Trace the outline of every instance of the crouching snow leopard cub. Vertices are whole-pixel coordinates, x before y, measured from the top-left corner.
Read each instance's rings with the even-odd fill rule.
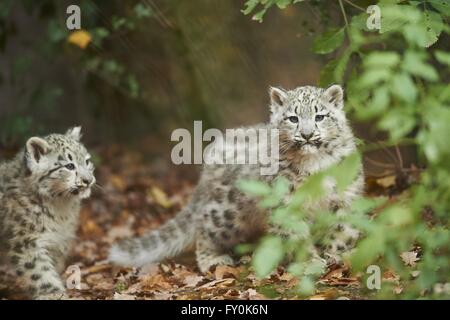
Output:
[[[232,264],[233,260],[228,253],[235,245],[247,241],[256,234],[266,230],[277,233],[277,228],[268,225],[268,211],[261,209],[254,199],[240,192],[236,187],[236,181],[240,179],[272,181],[279,176],[287,177],[293,191],[307,176],[330,167],[355,151],[355,139],[347,122],[343,108],[343,91],[340,86],[334,85],[326,89],[309,86],[300,87],[289,91],[276,88],[270,88],[271,103],[270,107],[271,115],[269,123],[255,126],[249,128],[275,128],[279,130],[279,169],[277,174],[264,176],[260,175],[260,165],[204,165],[200,180],[189,203],[174,219],[170,220],[157,230],[152,231],[140,238],[124,240],[111,248],[110,260],[119,264],[137,266],[159,261],[164,258],[174,256],[192,243],[196,243],[196,256],[199,269],[204,272],[214,265],[223,264]],[[326,207],[333,210],[347,207],[354,198],[361,194],[363,187],[363,175],[362,170],[356,179],[343,194],[333,193],[319,203],[303,205],[310,210]],[[358,237],[358,232],[346,225],[340,225],[335,228],[324,257],[337,257],[340,253],[349,249]]]
[[[30,297],[39,299],[58,298],[64,294],[65,287],[59,274],[64,270],[64,260],[76,231],[81,200],[90,196],[92,186],[95,182],[94,167],[90,160],[90,155],[80,141],[80,127],[76,127],[63,134],[51,134],[45,137],[32,137],[27,141],[24,149],[11,161],[0,165],[0,258],[1,266],[12,273],[12,278],[7,274],[8,280],[18,289]]]

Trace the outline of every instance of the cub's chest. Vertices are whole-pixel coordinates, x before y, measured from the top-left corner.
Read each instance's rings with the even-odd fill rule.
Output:
[[[53,204],[47,205],[48,214],[43,222],[45,230],[41,236],[41,241],[48,246],[65,246],[68,240],[72,239],[75,235],[75,232],[78,225],[80,207],[78,203],[64,203],[62,204]]]

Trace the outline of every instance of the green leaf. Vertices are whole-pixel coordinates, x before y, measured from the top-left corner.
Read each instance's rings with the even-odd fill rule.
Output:
[[[305,263],[295,262],[294,262],[290,264],[287,271],[292,274],[298,277],[302,275],[303,275],[305,268]]]
[[[276,178],[273,188],[274,194],[280,199],[287,195],[289,191],[289,182],[286,177],[281,176],[281,177]]]
[[[412,7],[408,6],[403,6],[395,4],[389,3],[391,4],[379,4],[381,12],[381,26],[380,33],[382,34],[395,31],[400,31],[405,24],[409,22],[413,23],[420,20],[420,11]]]
[[[272,191],[270,187],[267,183],[261,181],[247,180],[239,180],[237,183],[237,187],[242,191],[249,194],[256,196],[265,196],[270,195]]]
[[[404,59],[402,66],[403,70],[407,71],[412,74],[423,78],[429,81],[436,81],[439,77],[436,71],[431,65],[424,62],[426,55],[418,52],[410,51],[406,51]]]
[[[271,217],[271,222],[275,224],[280,225],[283,229],[290,230],[294,231],[296,235],[303,239],[310,236],[310,228],[308,224],[296,215],[297,212],[293,212],[288,210],[284,207],[279,208],[275,209]]]
[[[338,64],[338,60],[331,60],[323,67],[320,73],[320,75],[319,86],[323,87],[327,87],[335,82],[335,75],[334,73],[336,68]]]
[[[241,10],[243,14],[247,15],[251,13],[256,7],[259,3],[261,1],[257,0],[249,0],[244,4],[245,8],[246,9]]]
[[[401,138],[405,136],[413,129],[416,124],[413,114],[411,113],[412,109],[393,109],[386,113],[383,117],[378,124],[380,129],[385,130],[389,132],[392,139],[395,140]]]
[[[274,236],[268,236],[263,239],[261,243],[255,251],[254,256],[252,262],[255,272],[258,277],[262,278],[266,276],[275,269],[284,257],[284,250],[281,238]]]
[[[425,117],[427,128],[427,130],[421,131],[418,136],[418,139],[428,160],[432,163],[436,163],[445,155],[450,153],[448,146],[448,138],[450,135],[450,126],[447,124],[450,123],[450,109],[444,107],[439,104],[433,103],[433,101],[427,101],[428,108]]]
[[[337,83],[341,83],[343,80],[344,75],[347,67],[347,65],[350,59],[351,55],[352,52],[348,50],[349,51],[346,51],[338,61],[338,62],[334,71],[334,78]]]
[[[397,66],[400,61],[400,57],[398,53],[390,51],[377,51],[379,52],[375,52],[368,54],[365,60],[364,58],[364,64],[366,67],[377,68],[392,68],[396,66]]]
[[[442,31],[444,26],[443,23],[441,16],[437,13],[432,11],[427,10],[424,12],[425,18],[425,23],[427,35],[427,41],[424,45],[425,47],[429,47],[437,41],[439,36]]]
[[[261,23],[263,19],[263,17],[267,10],[266,8],[265,8],[261,10],[254,15],[253,15],[252,19]]]
[[[417,89],[413,81],[410,76],[406,73],[403,72],[395,75],[394,76],[391,83],[391,91],[393,95],[406,102],[411,103],[415,102],[417,95]]]
[[[138,82],[135,76],[131,74],[127,77],[127,83],[129,92],[131,97],[133,98],[137,98],[139,95],[140,87]]]
[[[151,7],[149,5],[142,3],[138,3],[134,8],[135,13],[138,18],[145,18],[149,17],[153,15],[153,11]]]
[[[367,213],[379,206],[386,201],[386,198],[380,197],[378,198],[359,198],[352,202],[351,206],[352,210],[358,212],[363,213]]]
[[[278,8],[283,9],[285,9],[291,2],[291,0],[276,0],[276,4]]]
[[[407,207],[399,205],[394,205],[385,209],[379,216],[380,221],[382,221],[388,225],[396,226],[400,226],[411,223],[413,219],[413,217],[411,211]]]
[[[450,53],[438,50],[437,49],[434,53],[436,58],[440,63],[445,64],[449,66],[450,66]]]
[[[47,27],[47,31],[48,37],[49,38],[51,42],[55,43],[67,38],[68,32],[67,28],[63,27],[56,20],[52,20],[48,23]]]
[[[324,175],[322,171],[321,173],[317,173],[311,176],[305,181],[301,187],[296,190],[294,196],[289,204],[290,208],[293,209],[290,207],[296,208],[297,206],[301,206],[304,201],[310,200],[317,199],[323,196],[325,191],[323,185]]]
[[[358,113],[358,117],[363,120],[371,119],[371,118],[382,115],[387,108],[390,102],[390,97],[389,92],[387,86],[383,85],[384,86],[380,86],[373,91],[372,99],[369,102],[365,108],[361,108]]]
[[[364,72],[362,76],[361,75],[360,80],[357,84],[359,87],[364,88],[368,88],[372,87],[380,82],[385,81],[386,81],[390,78],[392,74],[391,70],[383,68],[381,68],[376,69],[370,69]]]
[[[301,295],[308,296],[314,294],[315,290],[315,284],[311,277],[305,276],[301,278],[298,288],[298,290]]]
[[[336,189],[338,193],[342,193],[355,179],[357,175],[361,168],[361,158],[359,153],[353,153],[344,159],[336,166],[327,171],[335,178],[336,182]]]
[[[334,29],[327,31],[315,39],[313,45],[313,52],[320,54],[327,54],[333,51],[343,44],[345,33],[345,28],[339,29]]]
[[[413,44],[421,47],[425,47],[428,40],[428,35],[426,29],[423,24],[418,25],[414,25],[412,24],[404,27],[403,32],[405,39],[409,41],[408,42],[409,44]]]
[[[450,16],[450,3],[447,1],[449,0],[427,0],[427,3],[429,3],[436,9],[443,14]]]
[[[385,243],[384,230],[378,229],[371,233],[368,237],[364,239],[358,244],[356,249],[350,258],[352,268],[356,271],[360,271],[364,269],[368,265],[372,264],[377,257],[384,252],[385,247]]]
[[[305,275],[318,275],[322,274],[325,270],[326,264],[327,263],[322,260],[318,259],[313,259],[306,267],[305,271],[304,272]]]

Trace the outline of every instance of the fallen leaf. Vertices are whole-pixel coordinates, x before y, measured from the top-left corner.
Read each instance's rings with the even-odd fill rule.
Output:
[[[118,293],[119,292],[115,292],[113,298],[115,300],[136,300],[136,297],[134,295]]]
[[[172,205],[165,192],[158,187],[156,186],[152,186],[149,192],[154,201],[158,204],[164,208],[168,208]]]
[[[69,43],[73,44],[81,48],[81,49],[85,49],[91,41],[92,39],[90,33],[84,30],[79,30],[72,32],[67,39]]]
[[[187,288],[188,287],[194,287],[198,284],[203,281],[204,277],[202,276],[194,275],[190,275],[186,277],[185,276],[184,282]]]
[[[141,284],[143,289],[148,290],[162,289],[167,290],[172,288],[171,284],[167,282],[166,278],[160,274],[158,274],[154,275],[146,276],[142,277]]]
[[[231,278],[227,278],[225,279],[218,279],[207,283],[199,287],[199,289],[209,288],[220,284],[222,286],[227,286],[233,284],[235,281],[236,280]]]
[[[405,265],[414,267],[416,264],[416,262],[420,260],[417,256],[417,252],[411,251],[406,251],[408,252],[403,252],[400,256],[405,264]]]
[[[216,279],[220,280],[226,278],[230,278],[230,276],[236,279],[237,279],[240,273],[242,272],[243,268],[241,267],[233,267],[225,265],[220,265],[218,266],[217,266],[214,272],[214,275]]]
[[[256,291],[255,289],[249,288],[240,294],[239,297],[240,299],[259,300],[268,300],[268,298],[262,294]]]
[[[112,174],[109,178],[111,183],[118,191],[123,192],[126,190],[126,184],[124,180],[121,176]]]
[[[382,276],[382,279],[389,282],[398,282],[400,278],[396,273],[390,270],[388,270],[384,272]]]
[[[307,300],[325,300],[327,299],[325,295],[319,294],[318,295],[314,295],[308,298],[310,299]]]
[[[397,294],[401,294],[403,292],[403,288],[400,286],[395,286],[393,289],[393,293],[399,295]]]
[[[413,278],[415,278],[419,276],[420,275],[420,271],[418,270],[413,270],[415,271],[411,271],[411,273],[410,273]]]
[[[396,177],[395,175],[392,175],[388,176],[376,179],[377,184],[383,187],[384,188],[388,188],[394,186],[395,186],[396,181]]]
[[[108,264],[97,264],[90,267],[86,268],[82,270],[82,275],[84,275],[96,273],[105,271],[110,270],[112,269],[112,265]]]

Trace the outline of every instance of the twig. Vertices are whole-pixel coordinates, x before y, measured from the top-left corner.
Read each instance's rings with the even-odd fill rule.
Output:
[[[395,148],[396,152],[399,162],[400,169],[403,170],[403,161],[401,153],[398,145],[395,145]]]
[[[348,25],[349,26],[345,11],[344,6],[342,2],[342,0],[339,0],[339,4],[341,9],[342,15],[343,15],[346,26],[347,30],[348,29]]]
[[[354,7],[364,12],[366,12],[366,10],[362,7],[359,6],[352,2],[348,0],[344,0],[345,2]]]
[[[373,142],[369,144],[362,147],[361,150],[363,152],[368,152],[377,150],[388,147],[392,147],[396,145],[413,145],[417,143],[417,141],[413,138],[403,138],[398,141],[394,142],[385,141],[383,142],[377,141],[379,142]]]
[[[398,163],[397,158],[395,156],[387,147],[383,146],[380,143],[380,149],[386,153],[396,164]]]
[[[366,155],[365,154],[365,159],[369,162],[377,166],[385,168],[391,168],[391,169],[396,167],[396,165],[395,164],[385,163],[374,160],[370,158]]]

